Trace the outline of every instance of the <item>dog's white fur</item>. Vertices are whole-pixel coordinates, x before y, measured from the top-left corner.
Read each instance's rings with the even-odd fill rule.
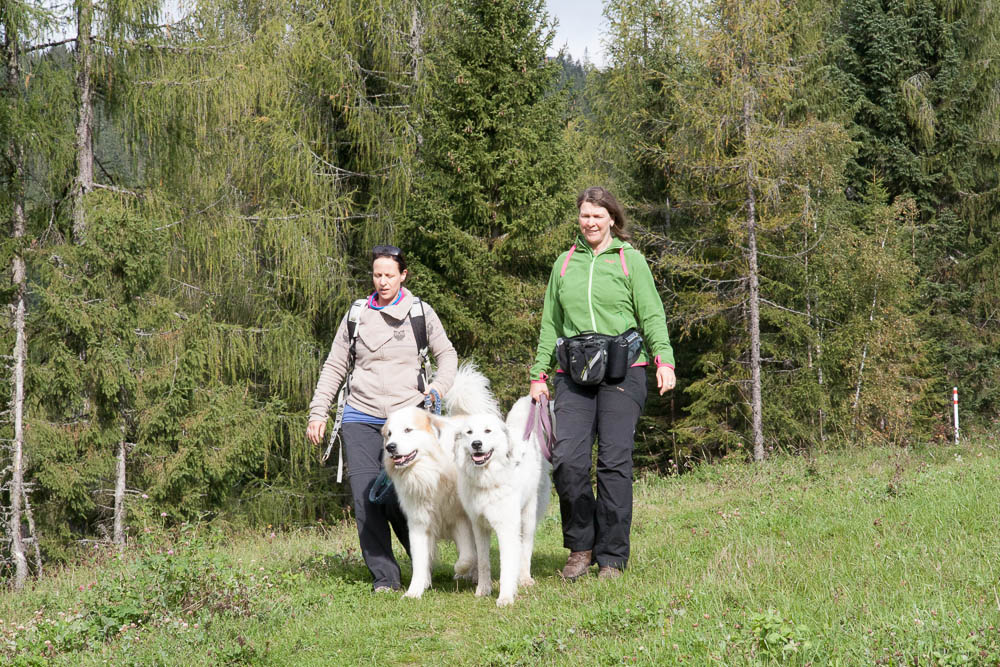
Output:
[[[407,518],[413,574],[405,597],[420,598],[431,582],[431,570],[438,540],[448,538],[455,540],[458,552],[454,578],[467,578],[475,580],[476,548],[472,526],[457,494],[457,473],[454,448],[455,420],[434,415],[416,407],[407,407],[390,414],[382,429],[384,441],[383,459],[387,474],[393,483],[402,509]],[[499,414],[499,408],[489,389],[489,381],[469,362],[460,367],[452,387],[444,398],[444,404],[451,415]]]
[[[492,591],[490,560],[491,530],[497,534],[500,559],[499,594],[496,606],[509,605],[515,600],[518,585],[527,586],[534,584],[530,570],[536,525],[547,509],[550,492],[549,470],[551,466],[543,459],[536,435],[531,434],[527,440],[523,439],[532,400],[525,395],[515,403],[505,422],[494,412],[486,411],[461,418],[456,437],[456,456],[458,467],[458,495],[472,523],[478,557],[478,567],[476,596],[489,596]]]

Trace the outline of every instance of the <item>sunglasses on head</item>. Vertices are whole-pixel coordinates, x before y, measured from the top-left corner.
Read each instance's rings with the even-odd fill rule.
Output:
[[[402,251],[398,247],[390,245],[375,245],[372,251],[374,256],[383,256],[398,257],[402,255]]]

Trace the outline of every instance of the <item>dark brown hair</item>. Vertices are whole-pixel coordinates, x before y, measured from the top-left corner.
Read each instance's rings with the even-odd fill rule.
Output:
[[[400,273],[406,270],[407,264],[402,250],[395,246],[389,245],[377,245],[373,247],[371,261],[373,264],[375,260],[382,257],[391,258],[397,263]]]
[[[587,188],[577,196],[577,209],[585,202],[605,208],[614,222],[610,229],[613,236],[623,241],[628,242],[632,240],[631,235],[627,228],[627,221],[623,207],[609,191],[600,186],[593,186]]]

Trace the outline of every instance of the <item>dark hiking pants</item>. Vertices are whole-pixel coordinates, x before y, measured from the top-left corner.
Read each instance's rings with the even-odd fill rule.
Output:
[[[645,403],[647,391],[645,367],[632,367],[621,383],[582,387],[560,372],[554,380],[555,392],[556,442],[552,452],[553,478],[559,497],[565,547],[573,551],[593,550],[595,560],[600,566],[625,567],[629,557],[629,540],[632,512],[632,455],[636,423]],[[596,499],[591,483],[592,448],[597,437],[597,486]]]
[[[374,579],[373,587],[387,586],[396,589],[401,587],[400,568],[393,555],[391,540],[390,525],[408,554],[409,544],[407,523],[394,494],[390,494],[391,501],[384,505],[373,504],[369,499],[369,491],[382,465],[382,455],[383,439],[381,435],[381,426],[361,423],[344,423],[342,427],[344,450],[362,556]]]

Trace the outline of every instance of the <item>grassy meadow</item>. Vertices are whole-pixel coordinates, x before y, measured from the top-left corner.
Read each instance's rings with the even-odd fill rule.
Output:
[[[536,582],[510,608],[498,609],[493,599],[475,599],[472,585],[451,581],[454,547],[443,546],[431,588],[420,601],[371,592],[352,523],[250,533],[209,525],[163,528],[150,519],[124,555],[96,547],[87,561],[52,572],[21,594],[0,593],[0,664],[175,665],[257,664],[276,665],[707,665],[922,665],[1000,665],[1000,441],[983,438],[959,446],[856,450],[811,457],[777,457],[758,466],[732,462],[703,467],[676,478],[645,477],[636,482],[632,561],[623,578],[605,583],[592,576],[568,585],[556,574],[564,561],[555,498],[539,530],[533,566]],[[403,556],[404,582],[409,580],[408,562]]]

